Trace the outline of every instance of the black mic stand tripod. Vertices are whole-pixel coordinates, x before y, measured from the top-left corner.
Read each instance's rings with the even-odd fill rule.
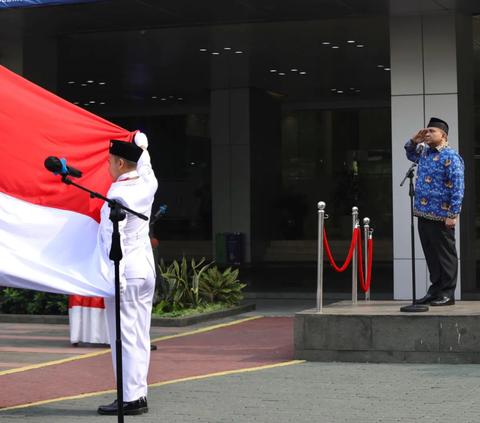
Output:
[[[98,198],[108,203],[111,209],[109,217],[113,224],[112,243],[109,258],[114,262],[115,274],[115,307],[116,329],[116,368],[117,390],[117,399],[118,423],[124,423],[123,396],[123,372],[122,349],[120,303],[120,273],[119,264],[123,256],[121,248],[119,226],[119,222],[126,218],[126,211],[144,220],[148,221],[148,217],[132,210],[124,206],[119,202],[108,198],[98,193],[92,191],[74,182],[63,173],[61,180],[66,184],[74,186],[89,193],[91,198]]]
[[[414,222],[414,216],[413,211],[414,207],[415,187],[414,189],[413,179],[415,175],[415,170],[417,167],[422,153],[421,151],[416,160],[412,164],[406,174],[400,185],[402,187],[407,178],[409,178],[409,191],[410,201],[411,223],[411,247],[412,275],[412,296],[413,300],[411,305],[405,306],[400,308],[400,311],[405,312],[425,312],[429,310],[429,307],[424,305],[416,304],[416,286],[415,263],[415,245]]]

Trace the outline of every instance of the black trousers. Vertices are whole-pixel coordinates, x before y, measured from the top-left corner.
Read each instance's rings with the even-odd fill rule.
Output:
[[[427,292],[432,295],[453,297],[457,282],[458,266],[458,259],[455,241],[455,228],[447,228],[444,221],[432,221],[418,216],[418,229],[421,242],[430,275],[430,280],[432,284]]]

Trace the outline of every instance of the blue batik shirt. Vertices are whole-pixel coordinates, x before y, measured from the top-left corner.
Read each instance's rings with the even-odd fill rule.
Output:
[[[444,221],[448,218],[456,218],[461,210],[461,206],[464,194],[464,163],[459,154],[446,143],[433,148],[427,147],[421,155],[418,164],[415,187],[414,215],[431,220]],[[411,139],[405,146],[407,158],[411,161],[416,161],[419,153],[415,150],[417,146]]]

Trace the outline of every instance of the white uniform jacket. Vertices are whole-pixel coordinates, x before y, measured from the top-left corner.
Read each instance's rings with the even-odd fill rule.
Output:
[[[125,220],[119,222],[119,227],[123,257],[120,263],[120,281],[123,285],[127,279],[138,278],[146,278],[150,266],[155,271],[153,255],[149,234],[149,222],[141,219],[127,212]],[[115,182],[111,186],[107,194],[108,198],[117,200],[127,207],[150,218],[151,210],[158,184],[151,166],[149,152],[145,149],[137,164],[137,170],[123,175]],[[99,242],[102,246],[102,266],[108,273],[109,280],[114,281],[114,263],[109,258],[113,228],[113,223],[109,220],[110,208],[106,202],[101,209],[101,220],[99,234]]]

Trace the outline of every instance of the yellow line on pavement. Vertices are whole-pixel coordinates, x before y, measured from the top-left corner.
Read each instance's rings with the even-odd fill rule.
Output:
[[[110,353],[110,349],[106,349],[106,350],[68,358],[44,363],[27,366],[19,368],[0,371],[0,376],[41,368],[53,365],[56,365],[77,360],[94,357],[105,354]],[[165,336],[151,340],[152,343],[196,334],[220,328],[234,325],[261,318],[264,316],[255,316],[249,318],[243,319],[228,323],[211,326],[196,330],[178,334]],[[68,354],[67,349],[65,354]]]
[[[258,371],[273,368],[281,367],[303,363],[306,361],[304,360],[295,360],[291,361],[269,365],[260,366],[249,368],[227,371],[179,379],[178,379],[150,384],[149,387],[158,387],[183,382],[208,378],[242,373]],[[3,408],[0,408],[0,412],[16,409],[25,408],[57,402],[69,400],[79,399],[102,395],[116,393],[116,390],[108,390],[110,391],[105,391],[90,393],[74,396],[64,397],[36,402],[32,403]]]

